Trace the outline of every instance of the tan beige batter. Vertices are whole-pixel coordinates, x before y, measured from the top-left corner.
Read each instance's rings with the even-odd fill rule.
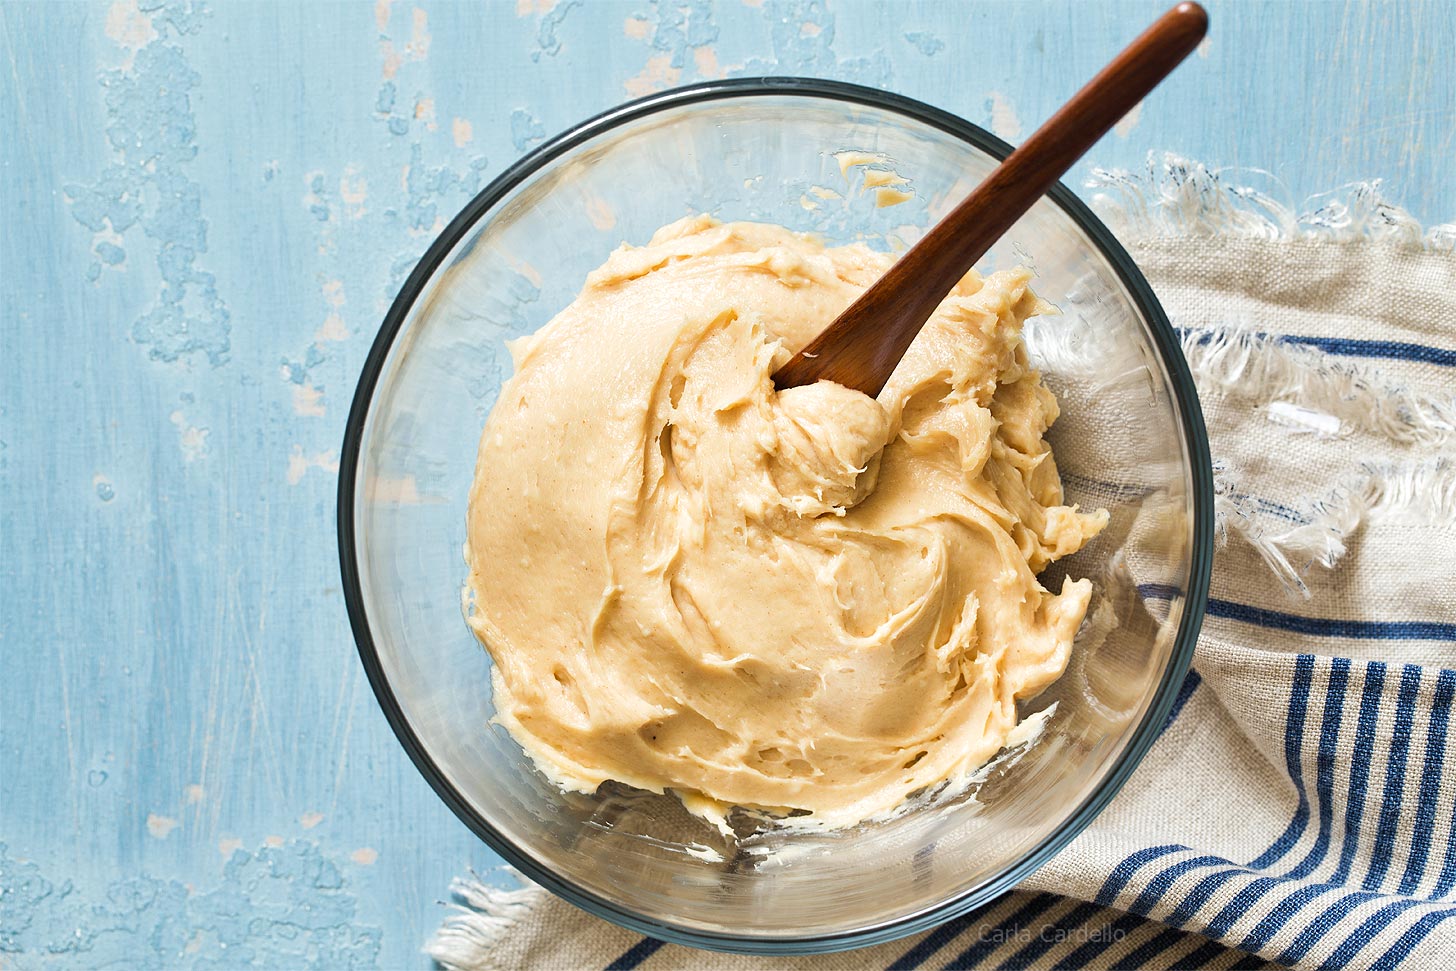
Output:
[[[887,268],[892,258],[859,245],[833,249],[782,228],[699,217],[667,225],[643,248],[623,246],[589,277],[579,298],[538,332],[513,346],[516,364],[484,431],[467,519],[472,625],[491,653],[497,717],[547,774],[568,789],[591,791],[607,779],[680,795],[690,807],[711,814],[735,805],[810,811],[827,825],[846,825],[897,805],[914,790],[973,771],[994,755],[1016,723],[1015,701],[1035,694],[1061,674],[1092,589],[1089,580],[1068,581],[1056,595],[1035,578],[1047,562],[1077,550],[1103,527],[1107,515],[1067,508],[1045,433],[1059,409],[1027,361],[1019,333],[1025,317],[1049,308],[1030,292],[1024,270],[967,276],[932,317],[877,400],[826,382],[776,393],[769,377]]]

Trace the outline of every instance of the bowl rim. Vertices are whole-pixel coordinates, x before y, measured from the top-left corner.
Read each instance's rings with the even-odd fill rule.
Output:
[[[1016,862],[981,885],[894,920],[829,934],[773,937],[711,931],[651,919],[573,883],[542,866],[480,816],[434,761],[408,720],[387,679],[368,622],[360,578],[354,502],[365,425],[383,367],[410,310],[450,251],[499,201],[546,164],[583,143],[621,125],[663,111],[704,102],[764,96],[790,96],[842,102],[891,111],[955,137],[1001,161],[1013,147],[986,130],[948,112],[909,97],[861,85],[819,78],[765,76],[712,81],[666,90],[623,103],[573,126],[520,158],[480,191],[429,245],[395,298],[366,357],[347,419],[341,452],[337,504],[337,532],[344,597],[357,649],[376,699],[402,747],[438,796],[470,830],[508,863],[572,904],[629,929],[670,942],[716,950],[760,954],[823,953],[883,943],[934,927],[997,899],[1015,887],[1075,838],[1115,796],[1162,732],[1189,668],[1206,607],[1212,563],[1213,483],[1207,436],[1196,389],[1176,334],[1154,293],[1127,252],[1092,211],[1059,180],[1047,194],[1099,248],[1148,324],[1161,361],[1169,375],[1192,468],[1193,532],[1185,603],[1168,664],[1142,721],[1097,788],[1051,833]]]

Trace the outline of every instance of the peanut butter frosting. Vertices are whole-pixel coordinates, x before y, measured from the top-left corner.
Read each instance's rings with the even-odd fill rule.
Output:
[[[482,437],[468,511],[469,623],[491,654],[495,715],[544,773],[566,789],[591,791],[607,780],[678,794],[690,808],[711,816],[735,806],[807,812],[826,826],[848,825],[899,805],[914,791],[971,773],[995,755],[1017,723],[1016,702],[1040,691],[1063,672],[1092,590],[1089,580],[1069,580],[1052,593],[1036,577],[1049,562],[1078,550],[1104,526],[1107,514],[1067,506],[1046,434],[1058,405],[1028,361],[1020,331],[1027,316],[1052,309],[1031,292],[1025,269],[966,276],[935,312],[877,399],[829,382],[777,391],[770,376],[886,270],[894,258],[859,244],[833,248],[780,227],[696,216],[666,226],[643,247],[623,246],[589,277],[576,300],[536,333],[512,345],[516,372],[502,388]]]

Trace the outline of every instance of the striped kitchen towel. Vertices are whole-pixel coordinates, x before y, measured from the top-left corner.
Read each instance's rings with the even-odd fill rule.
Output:
[[[458,904],[427,950],[448,969],[754,969],[1391,967],[1456,968],[1456,744],[1447,750],[1456,667],[1456,225],[1426,231],[1369,186],[1350,187],[1304,215],[1175,157],[1158,158],[1144,175],[1098,173],[1103,212],[1139,262],[1179,330],[1200,391],[1215,462],[1219,539],[1211,598],[1196,657],[1161,737],[1122,792],[1084,833],[1011,895],[917,937],[838,955],[768,958],[707,953],[665,944],[599,921],[531,886],[503,891],[472,879],[455,883]]]

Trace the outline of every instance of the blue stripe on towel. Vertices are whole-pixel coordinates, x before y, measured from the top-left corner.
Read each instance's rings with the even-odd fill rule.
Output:
[[[1456,814],[1453,814],[1452,823],[1447,835],[1445,857],[1442,870],[1431,895],[1431,899],[1443,899],[1456,888]]]
[[[1207,931],[1211,936],[1222,937],[1227,936],[1235,922],[1240,918],[1266,893],[1282,882],[1278,878],[1268,877],[1260,877],[1253,880],[1239,891],[1214,917],[1208,924]]]
[[[1248,871],[1241,868],[1230,868],[1206,876],[1193,887],[1178,906],[1163,919],[1168,923],[1178,927],[1185,927],[1189,921],[1204,905],[1218,889],[1236,877],[1246,875]]]
[[[1378,358],[1434,364],[1442,366],[1456,366],[1456,350],[1408,342],[1383,340],[1367,340],[1333,337],[1289,335],[1274,335],[1260,331],[1250,335],[1261,338],[1273,338],[1281,343],[1310,346],[1338,356]],[[1199,343],[1208,343],[1215,335],[1205,331],[1199,333]],[[1179,327],[1177,331],[1180,337],[1186,337],[1192,329]]]
[[[1263,854],[1249,864],[1249,868],[1262,869],[1282,858],[1297,842],[1307,828],[1310,814],[1302,763],[1308,703],[1314,677],[1316,658],[1308,653],[1296,656],[1285,727],[1285,755],[1287,772],[1296,789],[1297,804],[1290,823]],[[1222,869],[1201,879],[1165,919],[1167,923],[1180,927],[1186,924],[1218,889],[1236,877],[1248,874],[1249,870],[1229,865],[1230,861],[1217,857],[1200,857],[1173,864],[1148,883],[1145,889],[1130,908],[1135,913],[1145,913],[1180,876],[1202,865],[1226,865]],[[1228,915],[1226,906],[1219,916],[1231,923],[1239,914]],[[1243,905],[1245,909],[1258,898],[1250,896]],[[1144,962],[1130,958],[1129,965],[1138,966]]]
[[[1281,928],[1307,904],[1318,897],[1339,889],[1327,884],[1312,884],[1300,887],[1279,901],[1267,915],[1255,926],[1238,946],[1245,951],[1257,951],[1266,945]]]
[[[966,930],[1001,906],[1008,904],[1011,898],[1007,896],[993,901],[939,926],[928,934],[887,967],[887,971],[912,971],[920,966],[924,961]]]
[[[1248,865],[1255,869],[1263,869],[1282,858],[1292,849],[1309,824],[1309,807],[1302,765],[1302,754],[1306,716],[1315,662],[1314,655],[1300,654],[1296,658],[1285,730],[1285,755],[1287,772],[1296,789],[1297,803],[1294,814],[1285,830],[1264,853]]]
[[[1262,627],[1318,636],[1358,639],[1403,640],[1456,640],[1456,624],[1422,621],[1364,621],[1309,617],[1284,613],[1218,599],[1210,598],[1207,612],[1216,617],[1236,620]]]
[[[1317,636],[1381,640],[1456,640],[1456,624],[1431,621],[1363,621],[1333,618],[1315,618],[1265,609],[1222,599],[1210,597],[1207,602],[1207,615],[1220,618],[1236,620],[1258,626]],[[1137,586],[1138,593],[1146,599],[1173,600],[1183,595],[1178,588],[1163,584],[1150,583]]]
[[[1181,598],[1184,594],[1180,588],[1171,585],[1158,583],[1147,583],[1136,586],[1137,593],[1145,599],[1160,600],[1172,600]]]
[[[1334,775],[1337,759],[1337,749],[1344,708],[1344,702],[1351,662],[1349,658],[1332,658],[1325,692],[1324,709],[1316,768],[1316,794],[1319,805],[1319,823],[1316,838],[1305,858],[1293,867],[1286,875],[1302,879],[1322,863],[1328,851],[1332,832],[1334,803]]]
[[[1312,948],[1344,918],[1362,904],[1381,899],[1382,895],[1367,891],[1355,891],[1342,896],[1306,925],[1287,948],[1275,959],[1277,963],[1292,965],[1306,956]]]
[[[1079,971],[1116,944],[1121,942],[1130,933],[1148,921],[1135,915],[1124,913],[1105,926],[1097,939],[1088,941],[1056,963],[1058,968],[1075,969]]]
[[[632,971],[649,958],[664,946],[664,942],[650,937],[645,937],[640,941],[631,947],[607,966],[606,971]]]
[[[1456,366],[1456,351],[1432,346],[1397,341],[1371,340],[1309,336],[1284,335],[1279,338],[1281,342],[1315,347],[1328,353],[1343,356],[1381,358],[1434,364],[1442,366]]]
[[[1228,953],[1228,948],[1214,940],[1209,940],[1196,949],[1177,961],[1173,966],[1181,971],[1187,971],[1204,967]]]
[[[1378,959],[1370,967],[1372,971],[1392,971],[1397,968],[1418,944],[1441,922],[1456,915],[1456,908],[1427,913],[1410,928]]]
[[[1190,668],[1181,685],[1163,725],[1161,731],[1165,732],[1178,717],[1185,706],[1201,683],[1201,677],[1196,670]]]
[[[1333,971],[1349,964],[1374,938],[1388,927],[1405,911],[1423,902],[1418,900],[1407,899],[1397,901],[1378,910],[1366,918],[1326,959],[1320,966],[1320,971]]]
[[[1231,864],[1229,860],[1219,856],[1206,854],[1180,861],[1171,865],[1147,882],[1143,889],[1128,908],[1131,912],[1146,916],[1159,901],[1178,878],[1197,869]]]
[[[1370,662],[1366,668],[1348,787],[1344,831],[1340,858],[1334,874],[1328,882],[1340,885],[1346,882],[1357,850],[1366,799],[1368,781],[1374,746],[1375,726],[1383,690],[1386,667],[1383,662]]]
[[[1351,769],[1340,862],[1335,874],[1328,883],[1304,886],[1285,897],[1261,920],[1240,945],[1243,950],[1255,951],[1262,947],[1309,901],[1338,887],[1347,877],[1357,848],[1373,749],[1374,728],[1384,683],[1385,665],[1373,661],[1366,668]],[[1262,896],[1262,892],[1244,901],[1240,912],[1222,918],[1230,925]],[[1271,884],[1263,888],[1265,893],[1277,884]],[[1276,883],[1286,883],[1285,878]]]
[[[1003,945],[1022,929],[1023,924],[1036,918],[1064,898],[1052,893],[1040,893],[990,931],[981,933],[973,943],[944,966],[945,971],[959,971],[974,968],[985,958]]]
[[[1443,669],[1439,671],[1432,699],[1423,770],[1412,836],[1412,848],[1399,888],[1399,893],[1408,894],[1414,891],[1425,874],[1431,841],[1437,816],[1437,805],[1453,696],[1456,692],[1456,670]],[[1456,833],[1452,831],[1447,838],[1448,861],[1451,860],[1451,845]],[[1456,831],[1456,819],[1451,826]]]
[[[1190,849],[1182,844],[1165,844],[1140,850],[1131,854],[1115,866],[1093,901],[1102,906],[1108,906],[1112,904],[1135,872],[1144,864],[1171,853]]]
[[[912,971],[917,968],[929,957],[962,932],[975,917],[977,912],[973,912],[941,925],[927,935],[887,967],[887,971]]]
[[[1285,877],[1258,879],[1246,886],[1210,922],[1209,933],[1225,935],[1234,923],[1275,887],[1311,872],[1325,856],[1333,821],[1333,767],[1342,716],[1341,711],[1350,665],[1349,659],[1334,659],[1331,663],[1316,773],[1316,791],[1320,801],[1320,829],[1310,853]],[[1265,853],[1251,863],[1250,868],[1261,869],[1283,857],[1298,841],[1308,824],[1308,808],[1303,786],[1302,751],[1305,713],[1314,657],[1300,654],[1291,691],[1290,714],[1286,724],[1286,763],[1299,793],[1300,803],[1288,828]],[[1351,775],[1341,866],[1346,876],[1356,848],[1373,746],[1373,730],[1384,682],[1385,666],[1377,663],[1367,667]],[[1251,931],[1241,946],[1248,951],[1262,947],[1307,901],[1331,888],[1318,885],[1299,889],[1285,898]],[[1332,882],[1343,882],[1344,876],[1337,876]]]
[[[1116,963],[1119,968],[1139,969],[1145,967],[1154,959],[1180,942],[1187,940],[1188,934],[1182,930],[1167,929],[1155,935],[1135,948]],[[1179,961],[1179,967],[1184,966]]]
[[[1087,920],[1099,913],[1101,908],[1091,903],[1083,902],[1078,904],[1062,916],[1046,925],[1032,941],[1001,964],[998,971],[1023,971],[1034,966],[1036,962],[1057,944],[1067,939],[1070,933],[1082,927]]]
[[[1411,733],[1414,726],[1415,706],[1421,684],[1421,667],[1404,664],[1398,692],[1396,713],[1387,756],[1384,789],[1371,862],[1363,883],[1365,889],[1375,890],[1381,887],[1391,862],[1407,778],[1406,770]]]

